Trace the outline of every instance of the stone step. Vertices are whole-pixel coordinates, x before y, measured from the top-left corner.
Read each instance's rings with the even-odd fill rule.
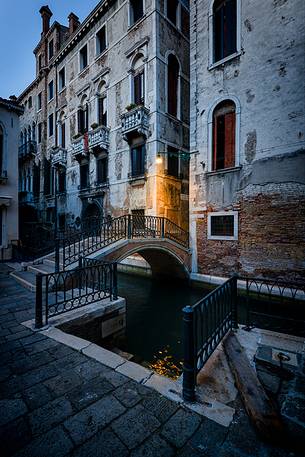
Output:
[[[44,263],[33,265],[29,265],[28,267],[28,271],[34,272],[35,274],[40,273],[44,274],[53,273],[55,270],[55,263],[51,264],[51,265],[47,263],[43,262]]]
[[[11,275],[19,284],[33,292],[37,291],[36,290],[36,274],[32,271],[15,271],[10,273],[10,277]]]

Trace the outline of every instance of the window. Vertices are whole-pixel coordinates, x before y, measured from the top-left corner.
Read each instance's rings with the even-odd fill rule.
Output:
[[[81,71],[87,67],[88,63],[87,46],[86,44],[80,51],[80,71]]]
[[[42,57],[40,54],[38,57],[38,66],[39,72],[42,68]]]
[[[39,123],[38,126],[38,143],[40,144],[42,140],[42,123]]]
[[[84,189],[88,188],[89,184],[89,164],[87,163],[85,164],[80,165],[80,189]]]
[[[103,157],[105,158],[98,158],[96,163],[97,177],[96,175],[97,180],[97,184],[102,184],[107,182],[108,172],[108,162],[107,157]]]
[[[238,240],[238,211],[225,211],[223,212],[218,212],[208,213],[208,239],[223,240]]]
[[[78,111],[78,133],[83,134],[87,132],[88,130],[89,121],[88,118],[88,105],[86,104],[84,108],[80,108]]]
[[[40,189],[40,164],[37,164],[37,166],[34,162],[33,169],[33,193],[35,198],[39,197]]]
[[[32,140],[35,141],[36,141],[36,126],[34,122],[32,124]]]
[[[231,168],[235,166],[235,131],[236,127],[235,110],[235,105],[233,101],[225,100],[217,105],[213,113],[213,143],[212,150],[213,154],[212,159],[212,170],[218,170],[227,168]]]
[[[64,193],[66,190],[66,169],[64,168],[60,168],[58,172],[58,192],[60,193]]]
[[[215,0],[213,7],[213,25],[214,57],[214,62],[224,59],[237,51],[237,0]]]
[[[49,126],[48,124],[49,132],[49,137],[51,137],[52,136],[54,132],[54,128],[53,113],[49,115],[48,120]]]
[[[142,70],[134,76],[133,82],[134,84],[134,103],[137,105],[144,105],[144,70]]]
[[[167,174],[171,176],[178,177],[179,175],[179,153],[178,149],[172,147],[168,147],[167,172]]]
[[[65,148],[66,143],[65,142],[65,123],[63,120],[59,125],[59,138],[60,146],[63,148]]]
[[[178,0],[167,0],[166,7],[167,5],[167,18],[175,25],[177,25],[178,8],[178,4],[179,4]]]
[[[66,220],[66,216],[63,212],[62,214],[59,214],[58,219],[58,226],[59,230],[62,230],[62,232],[65,228]]]
[[[48,46],[48,50],[49,60],[53,57],[54,53],[54,44],[53,39],[49,41]]]
[[[2,176],[4,163],[4,133],[2,128],[0,125],[0,176]]]
[[[189,38],[190,30],[190,15],[188,11],[181,5],[181,30],[184,35]]]
[[[139,145],[141,146],[133,147],[131,150],[131,176],[134,177],[140,176],[144,175],[145,169],[145,145]]]
[[[98,121],[99,125],[106,126],[107,126],[107,101],[106,96],[102,96],[98,98]]]
[[[51,173],[52,175],[51,166],[51,162],[45,158],[44,161],[44,167],[43,171],[44,179],[44,188],[43,186],[44,195],[50,195],[51,193],[51,177],[52,179]]]
[[[143,0],[130,0],[130,25],[132,25],[142,18],[144,13],[143,8]]]
[[[167,90],[167,112],[173,116],[178,117],[179,101],[179,63],[174,55],[170,54],[168,58],[168,67]]]
[[[32,108],[32,96],[30,96],[28,102],[29,109]]]
[[[65,83],[65,68],[62,68],[59,72],[59,91],[60,91],[64,88],[66,84]]]
[[[97,32],[96,37],[96,54],[98,55],[102,53],[106,48],[106,27],[104,26]]]
[[[54,87],[53,80],[49,82],[48,87],[48,99],[49,101],[53,99],[54,95]]]
[[[37,97],[37,109],[38,111],[42,109],[42,93],[40,92]]]

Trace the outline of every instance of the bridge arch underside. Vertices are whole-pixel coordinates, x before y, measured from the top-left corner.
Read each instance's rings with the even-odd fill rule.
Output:
[[[189,279],[189,258],[188,253],[184,252],[178,253],[173,250],[165,246],[145,246],[129,245],[129,244],[103,257],[104,260],[115,261],[119,262],[134,254],[138,254],[143,257],[146,262],[150,265],[153,277],[162,279],[171,278]]]

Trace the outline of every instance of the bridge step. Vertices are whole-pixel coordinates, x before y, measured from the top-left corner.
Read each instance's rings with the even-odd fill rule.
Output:
[[[45,274],[49,273],[53,273],[55,270],[55,262],[53,262],[53,264],[44,263],[35,265],[32,265],[28,266],[28,271],[33,272],[36,274],[39,273]]]
[[[18,283],[24,287],[25,288],[33,292],[37,291],[36,290],[36,274],[32,271],[15,271],[10,273],[10,277],[11,275],[16,281]]]

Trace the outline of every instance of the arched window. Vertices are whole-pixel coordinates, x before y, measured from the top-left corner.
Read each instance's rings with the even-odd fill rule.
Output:
[[[84,96],[82,99],[81,104],[78,110],[78,133],[83,134],[87,132],[88,132],[89,120],[89,110],[87,96]]]
[[[0,124],[0,176],[2,176],[4,163],[4,133],[2,128]]]
[[[224,59],[237,51],[237,0],[215,0],[213,6],[213,35],[214,49],[214,62]]]
[[[34,142],[36,139],[36,126],[34,122],[33,121],[32,128],[32,138]]]
[[[224,100],[216,106],[213,112],[213,128],[212,157],[212,170],[218,170],[227,168],[231,168],[235,166],[236,144],[236,108],[235,103],[231,100]]]
[[[173,116],[178,117],[179,111],[179,90],[180,92],[179,83],[179,72],[180,74],[179,62],[173,54],[170,54],[168,58],[167,79],[167,112]]]
[[[101,126],[107,126],[107,102],[106,85],[104,80],[99,86],[98,89],[97,110],[97,114],[98,124]]]
[[[58,128],[58,141],[60,147],[65,148],[66,140],[65,123],[65,119],[64,112],[61,112],[59,117]]]
[[[145,79],[144,64],[143,55],[139,53],[136,57],[133,62],[132,68],[133,74],[133,84],[132,88],[133,92],[132,97],[134,105],[145,105]]]

